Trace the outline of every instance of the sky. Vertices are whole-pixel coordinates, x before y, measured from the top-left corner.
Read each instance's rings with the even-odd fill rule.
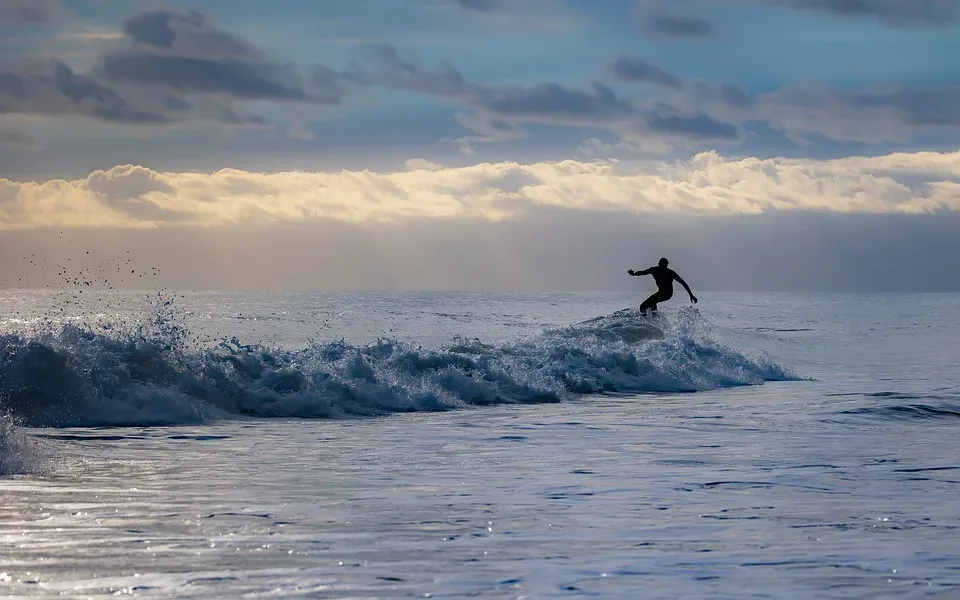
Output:
[[[488,0],[199,0],[158,3],[137,0],[0,0],[0,287],[68,285],[115,262],[135,267],[94,278],[93,285],[152,286],[199,289],[423,289],[540,290],[641,289],[624,271],[648,266],[665,254],[696,290],[960,291],[960,3],[955,0]]]

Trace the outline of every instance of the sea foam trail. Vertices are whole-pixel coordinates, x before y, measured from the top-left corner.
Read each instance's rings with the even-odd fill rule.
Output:
[[[748,356],[725,344],[699,312],[691,308],[651,322],[631,311],[623,311],[566,328],[547,330],[536,336],[495,344],[458,340],[442,347],[427,348],[388,339],[361,346],[337,340],[291,351],[243,344],[235,339],[203,351],[184,350],[183,332],[176,327],[105,334],[74,326],[63,326],[30,336],[8,335],[0,337],[0,409],[33,426],[154,425],[192,423],[231,416],[324,418],[449,409],[486,404],[556,402],[577,394],[614,393],[688,392],[796,378],[791,372],[766,359]]]

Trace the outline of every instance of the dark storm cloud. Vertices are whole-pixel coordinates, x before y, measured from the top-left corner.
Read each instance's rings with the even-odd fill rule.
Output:
[[[249,58],[258,56],[260,52],[248,42],[229,32],[214,27],[203,13],[193,10],[186,11],[164,10],[149,10],[134,15],[123,22],[123,30],[133,43],[157,49],[182,51],[198,56],[245,57]]]
[[[754,0],[760,2],[797,9],[819,11],[845,17],[874,18],[889,24],[900,25],[948,25],[960,22],[960,3],[955,0]]]
[[[683,16],[657,11],[650,11],[641,16],[640,30],[644,33],[668,37],[693,38],[702,38],[711,36],[713,32],[713,26],[709,21],[696,17]]]
[[[308,101],[308,93],[300,86],[295,73],[289,73],[288,81],[284,81],[265,65],[258,65],[235,60],[213,60],[181,56],[173,56],[136,52],[114,52],[104,57],[101,66],[102,73],[108,80],[130,84],[169,86],[178,91],[223,94],[244,99],[258,99],[282,101]]]
[[[88,75],[74,73],[71,68],[63,64],[57,64],[54,69],[54,74],[57,90],[65,97],[72,101],[75,106],[88,108],[94,116],[107,120],[122,121],[137,123],[166,122],[168,118],[162,115],[133,107],[115,90],[105,85]]]
[[[169,121],[168,117],[148,107],[134,105],[116,89],[88,75],[75,73],[70,67],[56,60],[34,61],[23,60],[0,64],[0,114],[79,114],[103,120],[133,123],[152,123]]]
[[[687,139],[725,141],[734,141],[740,138],[740,132],[739,128],[729,123],[717,120],[705,114],[700,113],[692,116],[678,113],[668,109],[658,111],[654,111],[646,116],[646,126],[647,130],[670,137],[679,137]]]
[[[677,89],[682,85],[679,78],[665,70],[650,63],[639,57],[624,57],[616,58],[608,67],[608,72],[619,81],[633,83],[649,83]]]
[[[58,0],[0,0],[0,27],[42,23],[50,21],[65,14]]]
[[[203,14],[196,11],[152,10],[136,14],[124,22],[123,27],[131,48],[110,51],[103,56],[98,71],[106,79],[114,82],[144,86],[160,86],[187,93],[219,94],[244,99],[305,102],[337,103],[342,99],[338,89],[327,85],[320,96],[313,97],[305,87],[298,70],[273,61],[251,44],[231,33],[214,27]]]

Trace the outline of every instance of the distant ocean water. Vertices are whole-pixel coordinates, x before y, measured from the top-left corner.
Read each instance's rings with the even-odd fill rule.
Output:
[[[87,292],[0,292],[0,493],[0,595],[77,596],[124,593],[153,597],[552,597],[843,598],[960,597],[960,450],[956,442],[960,413],[960,295],[702,294],[696,307],[673,300],[655,321],[622,309],[639,304],[642,294],[313,293]]]

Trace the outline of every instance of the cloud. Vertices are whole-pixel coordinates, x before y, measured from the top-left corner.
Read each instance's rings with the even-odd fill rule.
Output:
[[[124,34],[119,31],[115,31],[107,29],[95,29],[79,32],[61,33],[56,36],[57,39],[74,41],[89,42],[115,42],[124,38]]]
[[[744,3],[760,4],[788,9],[822,13],[843,18],[873,19],[887,26],[900,27],[915,27],[920,26],[951,27],[960,23],[960,3],[955,0],[726,0],[727,4]],[[640,31],[645,34],[669,38],[708,38],[714,34],[714,27],[711,21],[698,16],[672,12],[679,3],[669,3],[664,0],[637,0],[640,11]]]
[[[823,86],[787,87],[776,92],[759,95],[756,99],[752,117],[762,119],[798,140],[815,133],[832,139],[869,143],[883,141],[906,141],[921,133],[943,133],[960,129],[960,86],[915,88],[901,87],[871,87],[856,89],[840,90]]]
[[[664,103],[657,103],[644,107],[619,96],[612,88],[600,83],[593,83],[590,88],[577,88],[554,83],[542,83],[530,86],[506,86],[484,89],[472,100],[483,118],[494,118],[519,125],[526,123],[588,128],[604,127],[625,141],[642,144],[647,151],[655,151],[664,139],[686,144],[710,141],[734,141],[740,138],[739,127],[700,112],[689,112]]]
[[[689,128],[698,133],[719,133],[718,139],[741,139],[742,135],[731,128],[756,129],[758,125],[782,132],[795,143],[806,144],[828,140],[861,144],[914,144],[920,141],[942,140],[949,144],[960,131],[960,85],[931,86],[875,85],[842,88],[813,84],[787,86],[775,91],[757,94],[728,82],[682,81],[682,89],[660,88],[647,92],[650,103],[645,112],[649,119],[661,107],[667,114],[679,110],[680,117],[661,120],[661,125],[674,126],[690,136]]]
[[[608,71],[617,81],[632,83],[650,83],[680,90],[682,84],[679,78],[665,70],[652,64],[641,58],[622,56],[614,60],[608,67]]]
[[[179,51],[197,56],[228,58],[256,58],[261,54],[255,47],[239,37],[213,26],[204,14],[194,10],[178,10],[158,9],[140,12],[127,19],[123,24],[123,31],[134,44],[159,50]]]
[[[35,147],[37,143],[36,140],[27,135],[15,130],[4,130],[0,129],[0,144],[4,144],[28,147]]]
[[[960,133],[960,85],[933,86],[877,85],[841,88],[812,84],[788,86],[775,91],[756,94],[734,83],[677,79],[677,86],[664,85],[645,91],[647,105],[641,109],[653,134],[674,130],[691,139],[710,139],[710,133],[718,140],[736,140],[742,137],[738,129],[762,124],[784,133],[795,142],[806,143],[814,136],[831,140],[869,144],[886,142],[908,143],[923,136],[944,136]],[[658,77],[657,71],[646,70],[646,63],[637,58],[638,79],[643,76]],[[607,71],[616,71],[618,67],[612,65]],[[629,68],[620,65],[621,72]]]
[[[482,85],[469,80],[459,71],[447,63],[430,70],[403,56],[392,45],[384,44],[373,48],[365,61],[354,63],[343,77],[358,85],[376,85],[422,93],[455,101],[473,110],[472,116],[458,115],[458,122],[481,135],[465,137],[468,152],[478,142],[513,138],[520,134],[523,124],[529,124],[606,129],[626,139],[634,140],[639,137],[666,137],[685,143],[737,139],[739,134],[735,127],[697,111],[685,112],[675,107],[671,108],[661,103],[652,107],[640,106],[620,96],[611,87],[599,82],[584,86],[572,86],[554,82],[541,82],[532,84]],[[645,77],[665,83],[672,76],[664,71],[657,73],[652,65],[640,65],[640,59],[625,59],[622,63],[612,68],[635,78]]]
[[[432,69],[425,68],[412,59],[403,57],[396,48],[387,43],[372,47],[366,61],[353,64],[344,77],[352,82],[363,85],[377,85],[416,92],[460,101],[482,113],[479,120],[466,119],[461,122],[479,132],[496,137],[499,133],[513,133],[518,123],[530,123],[577,126],[583,124],[594,125],[599,122],[641,121],[641,116],[637,108],[617,96],[612,89],[600,82],[588,87],[574,87],[552,82],[543,82],[530,85],[482,85],[468,81],[463,74],[451,65],[444,63]]]
[[[613,162],[487,163],[451,168],[413,159],[403,171],[379,173],[368,171],[258,173],[229,169],[209,173],[163,173],[136,166],[119,166],[75,181],[17,182],[0,179],[0,229],[27,229],[47,227],[152,227],[173,223],[220,226],[266,223],[296,223],[330,220],[353,223],[395,222],[413,218],[499,221],[520,218],[538,208],[631,213],[700,214],[754,214],[790,211],[915,214],[937,212],[960,212],[960,152],[900,154],[871,158],[857,157],[826,161],[806,159],[726,159],[711,151],[679,163],[654,162],[632,165]]]
[[[513,0],[421,0],[427,7],[448,8],[452,7],[470,15],[472,26],[484,26],[500,35],[507,31],[527,34],[531,31],[547,31],[555,33],[569,32],[582,27],[583,21],[581,16],[569,11],[562,3],[555,0],[524,0],[520,2]]]
[[[122,26],[130,47],[106,52],[97,70],[107,81],[142,86],[158,86],[185,93],[217,94],[242,99],[305,102],[337,103],[341,98],[336,88],[325,82],[322,95],[314,96],[305,88],[300,73],[294,68],[275,62],[247,41],[214,25],[200,12],[159,9],[141,12],[127,19]]]
[[[457,5],[464,9],[484,12],[488,12],[500,9],[502,6],[500,0],[454,0]]]
[[[58,59],[0,61],[0,114],[79,115],[97,120],[136,125],[173,125],[206,121],[230,127],[269,128],[268,119],[255,113],[262,101],[283,104],[285,129],[292,136],[310,138],[306,124],[317,111],[345,104],[345,98],[369,85],[414,92],[449,101],[456,110],[456,121],[471,131],[453,141],[468,153],[484,142],[512,140],[550,127],[581,128],[584,138],[612,135],[614,148],[659,152],[746,140],[745,129],[779,130],[798,143],[820,138],[861,143],[913,141],[917,136],[950,134],[960,128],[960,87],[829,88],[806,85],[756,95],[732,83],[687,80],[638,56],[617,56],[596,79],[581,83],[560,81],[503,84],[476,80],[446,62],[424,65],[388,44],[379,44],[344,70],[319,65],[303,71],[271,56],[248,39],[220,27],[199,11],[163,8],[138,11],[122,23],[122,40],[105,41],[95,68],[83,72]],[[678,4],[648,0],[640,4],[643,17],[671,35],[710,34],[701,25],[683,26],[689,18],[672,14]],[[922,11],[873,1],[831,3],[833,12]],[[465,9],[512,18],[513,3],[460,2]],[[437,12],[464,16],[449,0],[439,1]],[[793,0],[763,0],[781,7],[799,7]],[[814,2],[814,10],[827,10],[827,4]],[[941,11],[933,1],[924,11]],[[642,89],[618,83],[647,84]],[[762,0],[727,0],[744,4]],[[495,18],[476,15],[470,21]],[[440,134],[456,138],[457,131]]]
[[[64,11],[58,0],[0,0],[0,28],[19,25],[44,23],[65,15]]]
[[[616,121],[635,118],[638,114],[637,108],[626,101],[619,98],[612,89],[600,83],[593,83],[592,88],[580,89],[549,82],[527,86],[508,86],[485,88],[475,97],[476,104],[484,110],[495,115],[533,122],[561,124],[576,123],[586,119],[597,121]]]
[[[714,28],[710,21],[695,15],[677,13],[676,8],[683,3],[669,2],[665,0],[637,0],[637,6],[639,13],[639,30],[644,34],[667,38],[706,38],[713,36]]]
[[[189,221],[192,217],[191,213],[163,206],[150,199],[150,193],[173,194],[177,191],[157,173],[142,167],[127,165],[113,168],[109,171],[97,171],[90,175],[79,187],[91,191],[107,207],[141,222],[166,222]]]
[[[177,91],[220,94],[238,98],[283,101],[308,101],[308,96],[291,71],[286,81],[275,72],[270,73],[267,69],[239,61],[232,60],[214,61],[189,57],[161,55],[137,52],[114,52],[104,57],[101,67],[103,73],[108,80],[130,84],[165,86]]]
[[[93,173],[82,183],[83,187],[95,193],[112,205],[130,199],[139,199],[152,192],[159,192],[167,194],[172,194],[176,190],[162,179],[160,174],[140,166],[125,165],[116,167],[108,171],[97,171]]]
[[[337,105],[343,98],[342,77],[328,70],[316,69],[310,79],[304,80],[297,69],[272,60],[263,52],[239,36],[213,26],[200,12],[158,9],[138,13],[123,22],[123,40],[108,47],[90,72],[79,72],[58,59],[20,59],[0,61],[0,114],[48,115],[52,116],[79,115],[102,121],[139,125],[172,124],[195,121],[212,121],[232,127],[266,127],[269,123],[262,116],[247,113],[242,106],[243,101],[267,101],[293,103],[306,107]]]
[[[335,104],[342,103],[345,95],[343,75],[323,65],[317,65],[312,70],[310,77],[310,81],[313,87],[311,95],[314,101],[323,104]]]
[[[737,143],[746,138],[744,130],[758,127],[780,131],[795,143],[808,143],[812,137],[855,143],[910,143],[922,136],[943,136],[960,129],[960,86],[916,87],[890,85],[837,88],[816,85],[790,86],[771,92],[756,94],[734,83],[686,80],[637,56],[619,56],[606,66],[606,75],[619,83],[650,83],[641,96],[624,87],[613,88],[598,81],[584,86],[547,81],[528,84],[482,84],[471,80],[447,62],[428,69],[388,44],[381,44],[342,74],[325,69],[321,79],[335,85],[343,79],[359,86],[378,86],[421,93],[455,102],[467,110],[457,113],[457,121],[477,134],[454,139],[464,152],[472,153],[479,143],[512,139],[525,135],[526,125],[543,125],[586,129],[594,137],[600,128],[616,135],[624,148],[630,147],[655,154],[709,143]],[[647,3],[650,12],[661,4]]]
[[[108,121],[132,123],[165,123],[171,119],[158,110],[159,106],[149,106],[149,101],[137,106],[116,89],[88,75],[75,73],[70,67],[54,59],[46,60],[23,60],[0,63],[0,114],[19,114],[60,115],[77,114]]]
[[[583,155],[591,158],[611,156],[614,152],[614,146],[598,138],[593,137],[586,140],[578,147],[578,151]]]
[[[711,36],[714,28],[710,22],[702,18],[677,15],[658,11],[651,11],[642,15],[640,29],[644,33],[666,37],[683,38],[702,38]]]
[[[669,107],[665,107],[660,110],[649,113],[646,119],[646,130],[671,138],[725,141],[734,141],[739,139],[741,134],[738,127],[729,123],[717,120],[703,113],[692,115],[683,114]]]
[[[824,12],[843,17],[872,18],[891,25],[926,25],[945,26],[960,23],[960,4],[954,0],[753,0],[759,2],[795,9]]]
[[[426,170],[435,171],[444,169],[442,165],[420,158],[415,158],[405,161],[405,166],[410,170]]]

